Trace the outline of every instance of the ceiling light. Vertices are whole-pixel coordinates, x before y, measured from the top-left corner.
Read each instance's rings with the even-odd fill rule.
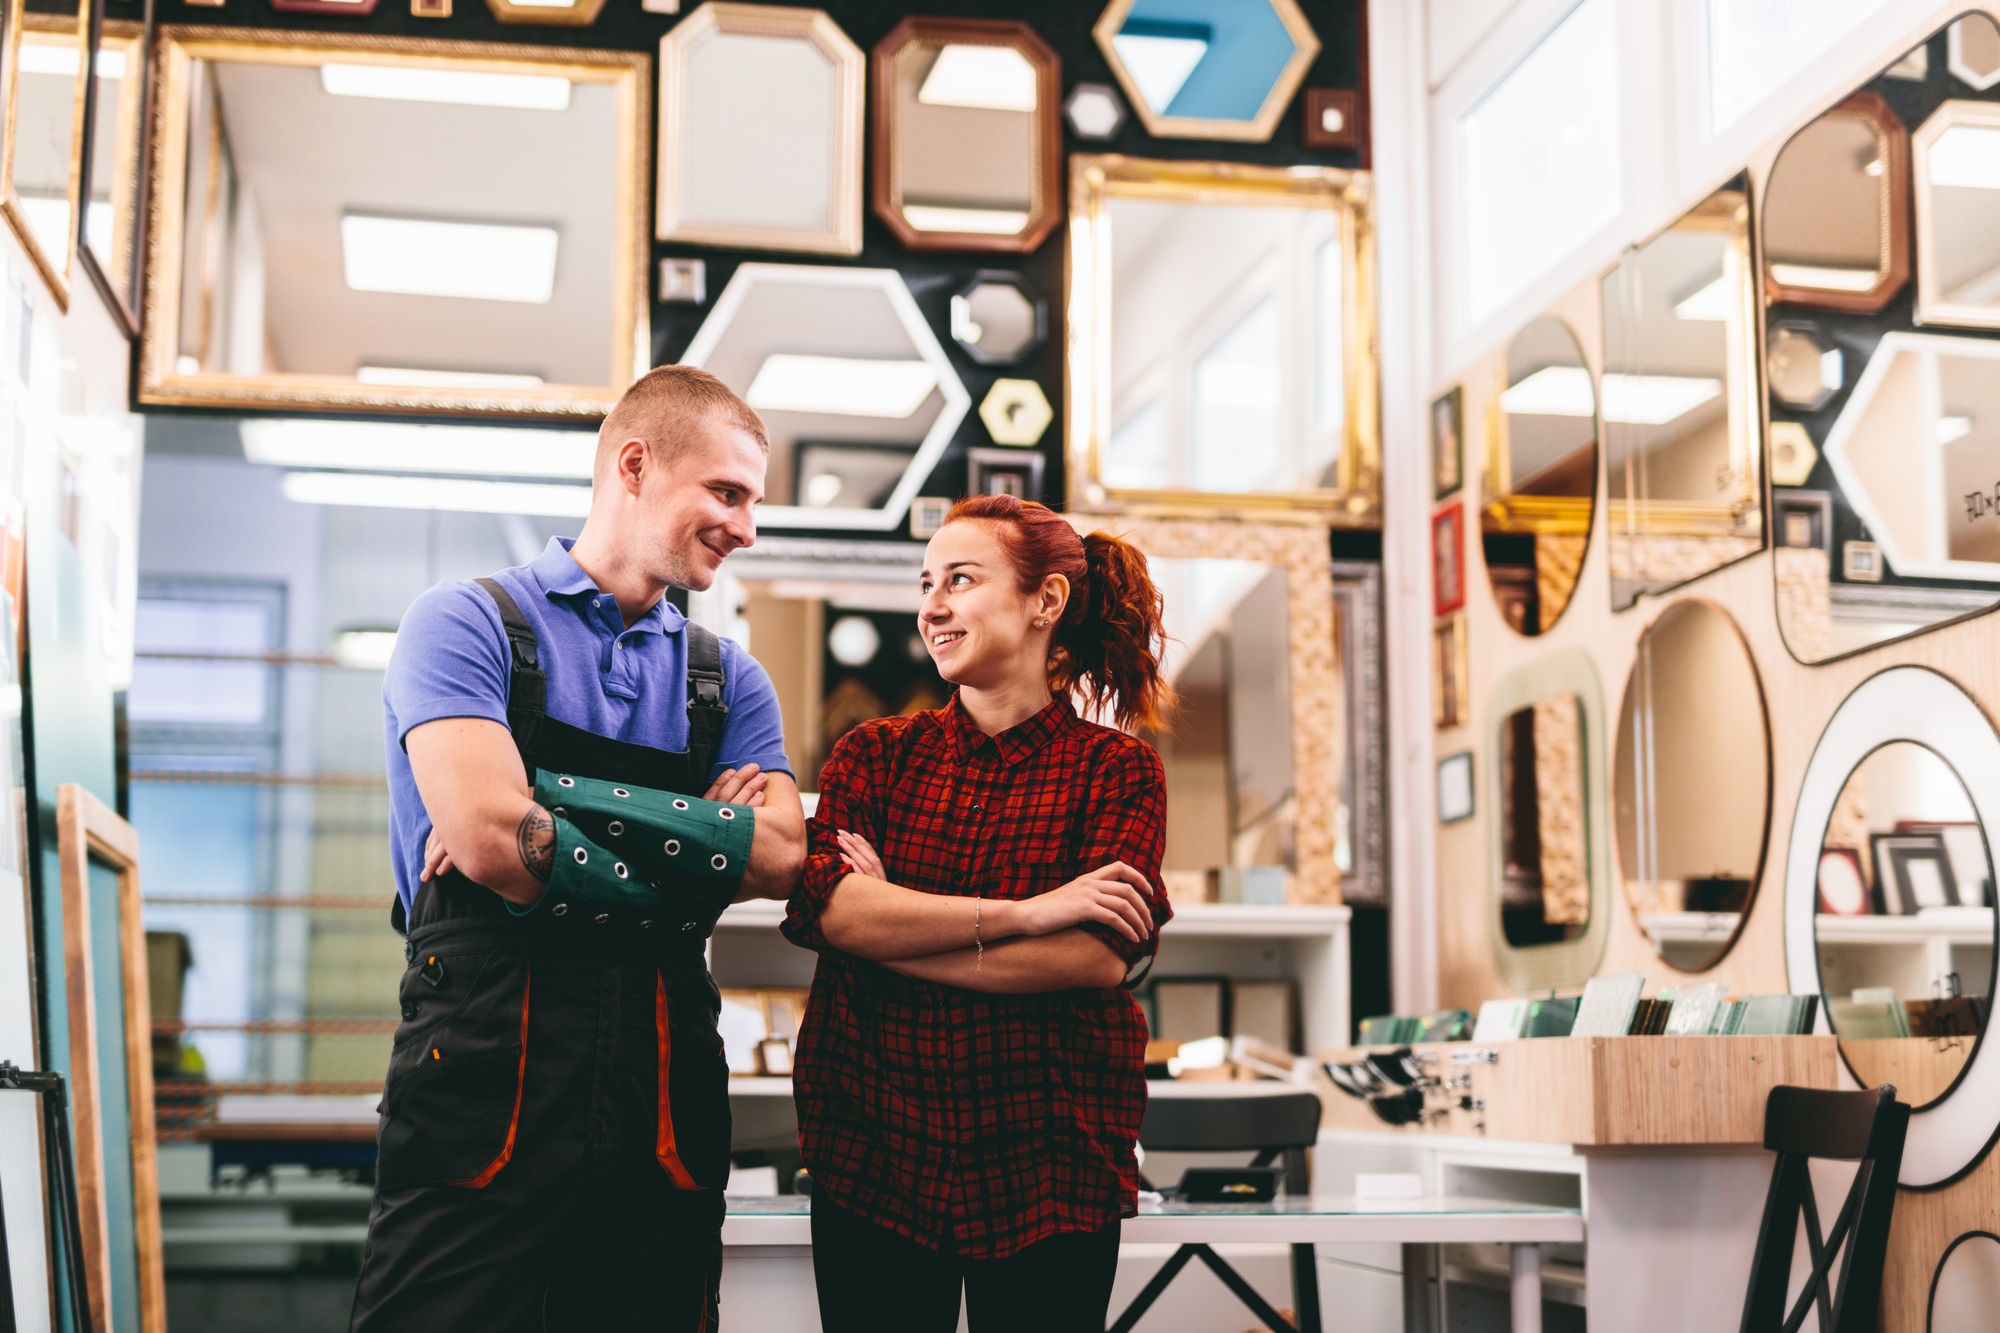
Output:
[[[363,365],[357,369],[356,378],[363,384],[421,387],[486,388],[530,388],[542,386],[545,382],[540,375],[438,370]]]
[[[1208,51],[1209,43],[1199,38],[1149,35],[1121,32],[1113,37],[1112,44],[1144,101],[1157,112],[1164,113]]]
[[[351,289],[360,291],[544,304],[552,297],[559,235],[550,227],[418,220],[349,213],[341,218],[345,279]]]
[[[912,228],[925,232],[948,232],[1015,236],[1026,229],[1028,217],[1025,211],[1016,211],[905,204],[900,211]]]
[[[974,45],[953,43],[941,48],[917,95],[922,104],[1015,112],[1033,112],[1037,105],[1036,70],[1014,46]]]
[[[504,427],[355,422],[297,419],[248,419],[240,426],[245,458],[252,463],[298,468],[590,479],[593,469],[597,437],[591,432],[523,429]]]
[[[329,94],[379,99],[559,111],[569,108],[571,81],[557,76],[482,72],[389,65],[331,63],[320,67],[322,89]]]
[[[1772,263],[1769,267],[1772,278],[1782,286],[1856,292],[1867,291],[1876,285],[1881,276],[1876,268],[1850,268],[1782,263]]]
[[[32,40],[22,40],[18,54],[18,72],[25,74],[58,76],[75,79],[79,71],[79,53],[73,37],[59,44],[55,44]]]
[[[1929,175],[1932,185],[1982,189],[2000,189],[2000,129],[1967,125],[1956,125],[1944,131],[1930,147],[1928,158]]]
[[[1940,416],[1936,423],[1936,436],[1938,444],[1949,444],[1971,433],[1974,427],[1973,417],[1967,415]]]
[[[873,622],[860,616],[843,616],[830,627],[827,636],[828,649],[837,661],[846,666],[857,667],[866,665],[876,657],[881,642],[879,632]]]
[[[1612,374],[1603,376],[1603,416],[1608,423],[1654,426],[1671,422],[1721,394],[1721,382],[1716,378]],[[1529,375],[1503,392],[1500,403],[1504,411],[1525,415],[1585,417],[1592,415],[1594,403],[1588,369],[1580,367],[1550,366]]]
[[[805,485],[803,499],[805,504],[812,507],[826,507],[832,505],[838,498],[844,486],[844,480],[839,474],[832,472],[819,472],[810,477]]]
[[[355,669],[382,670],[388,666],[396,642],[397,632],[393,629],[349,629],[336,632],[333,643],[333,656],[339,665]]]
[[[832,414],[898,419],[910,417],[930,395],[937,383],[937,371],[925,361],[890,361],[779,353],[768,356],[756,374],[746,398],[751,406],[760,410]]]
[[[1685,297],[1674,306],[1673,313],[1679,319],[1692,321],[1725,321],[1730,313],[1730,294],[1723,274],[1718,273],[1713,279]]]
[[[591,490],[587,486],[336,472],[286,472],[281,482],[286,498],[301,503],[397,509],[438,510],[582,518],[589,513]]]

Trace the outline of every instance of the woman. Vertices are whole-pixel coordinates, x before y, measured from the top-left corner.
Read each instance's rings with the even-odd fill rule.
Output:
[[[1115,1271],[1120,1220],[1136,1209],[1135,1141],[1144,1109],[1144,1021],[1126,986],[1145,971],[1170,908],[1159,886],[1165,815],[1164,771],[1154,750],[1126,732],[1079,719],[1073,700],[1127,728],[1160,725],[1172,699],[1160,672],[1160,598],[1135,547],[1099,532],[1084,539],[1047,507],[1005,496],[962,500],[926,549],[919,627],[942,676],[958,688],[946,708],[866,723],[841,738],[822,772],[803,885],[791,901],[785,934],[821,954],[793,1072],[804,1159],[814,1181],[812,1245],[825,1330],[955,1330],[962,1288],[973,1330],[1103,1331]]]

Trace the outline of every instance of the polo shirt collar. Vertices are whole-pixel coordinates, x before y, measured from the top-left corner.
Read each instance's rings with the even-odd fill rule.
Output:
[[[575,538],[552,537],[544,550],[527,568],[549,597],[570,598],[585,594],[600,602],[610,596],[601,592],[591,577],[570,555]],[[683,626],[686,617],[663,596],[649,611],[630,627],[627,632],[673,634]]]
[[[1045,746],[1076,720],[1075,708],[1067,699],[1054,699],[1040,711],[996,736],[989,736],[976,725],[965,710],[959,692],[954,690],[951,701],[945,710],[947,726],[956,739],[962,756],[968,756],[987,744],[992,746],[1003,765],[1011,767]]]

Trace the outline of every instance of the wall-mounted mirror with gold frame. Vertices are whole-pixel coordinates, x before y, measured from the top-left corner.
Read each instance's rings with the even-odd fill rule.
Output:
[[[1492,408],[1481,520],[1482,548],[1489,587],[1507,625],[1530,638],[1546,632],[1560,618],[1574,594],[1589,541],[1596,491],[1599,429],[1597,384],[1573,330],[1562,319],[1542,315],[1510,339]]]
[[[159,31],[145,313],[138,398],[144,403],[585,418],[603,414],[644,366],[649,352],[644,189],[648,128],[644,54],[170,26]]]
[[[1371,210],[1366,174],[1316,168],[1276,168],[1080,155],[1072,158],[1069,293],[1069,500],[1075,510],[1171,514],[1314,512],[1341,526],[1373,525],[1380,514],[1379,397],[1374,349],[1375,288]]]
[[[71,0],[66,13],[53,10],[25,14],[22,0],[8,0],[4,60],[4,138],[0,138],[0,211],[24,247],[59,309],[68,310],[76,244],[85,104],[84,72],[88,51],[88,11]]]
[[[101,19],[87,93],[89,101],[89,141],[80,193],[86,200],[79,259],[128,337],[137,335],[142,274],[139,237],[143,227],[141,175],[145,137],[146,25],[128,20]],[[107,0],[93,0],[101,12]]]
[[[1061,64],[1055,52],[1024,22],[912,17],[898,24],[872,51],[872,206],[906,250],[1031,252],[1045,240],[1061,216]]]

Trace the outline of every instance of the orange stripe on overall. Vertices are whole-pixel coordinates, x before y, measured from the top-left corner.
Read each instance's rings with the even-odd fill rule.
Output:
[[[656,1028],[658,1047],[657,1077],[658,1089],[656,1157],[678,1189],[693,1190],[698,1188],[679,1155],[673,1123],[669,1088],[672,1046],[668,1000],[664,977],[659,977],[656,983]]]

